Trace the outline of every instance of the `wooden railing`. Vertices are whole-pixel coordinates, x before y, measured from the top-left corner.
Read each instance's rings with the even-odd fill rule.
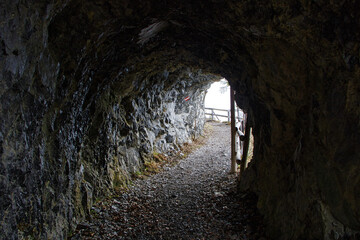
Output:
[[[240,109],[236,107],[235,114],[235,118],[234,129],[235,135],[234,150],[232,153],[232,159],[236,160],[234,164],[240,166],[240,173],[242,173],[245,169],[247,161],[247,156],[248,152],[249,144],[250,127],[246,125],[247,119],[247,115]],[[228,122],[231,122],[231,110],[212,108],[205,108],[205,114],[212,117],[207,119],[220,121],[219,117],[223,117],[227,118]],[[218,114],[214,111],[226,112],[226,114]],[[235,165],[235,170],[232,171],[236,172],[236,168],[237,168]]]
[[[227,118],[227,121],[230,122],[231,120],[231,111],[229,110],[224,109],[210,108],[205,108],[205,115],[211,116],[211,118],[209,118],[213,121],[216,120],[220,121],[219,117],[223,117]],[[237,121],[243,121],[241,120],[245,117],[243,116],[245,115],[241,114],[242,112],[238,107],[236,111],[236,115],[235,117]],[[225,114],[218,114],[214,111],[226,112],[226,116]]]

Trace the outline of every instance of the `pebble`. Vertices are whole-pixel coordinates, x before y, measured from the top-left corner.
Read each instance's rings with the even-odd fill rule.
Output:
[[[217,197],[221,197],[224,195],[220,192],[214,192],[214,196]]]

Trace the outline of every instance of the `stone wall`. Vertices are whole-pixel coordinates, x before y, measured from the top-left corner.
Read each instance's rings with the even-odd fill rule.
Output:
[[[145,157],[149,157],[155,152],[165,153],[178,150],[180,145],[201,133],[204,123],[204,111],[203,100],[206,88],[216,77],[185,68],[174,70],[164,68],[162,72],[156,75],[150,70],[145,74],[137,76],[138,69],[129,72],[129,76],[122,76],[121,81],[110,75],[105,77],[99,73],[102,69],[91,68],[86,64],[94,64],[92,48],[85,59],[81,53],[81,46],[76,45],[64,52],[61,44],[56,44],[52,34],[55,26],[48,28],[49,24],[65,6],[49,4],[44,2],[30,3],[20,3],[9,1],[2,4],[1,9],[6,9],[5,14],[1,16],[1,56],[0,60],[1,98],[1,131],[0,214],[1,218],[0,237],[6,239],[16,239],[26,237],[49,239],[63,239],[71,228],[88,213],[94,200],[109,193],[118,186],[126,185],[130,178],[131,174],[142,169]],[[190,95],[189,102],[183,99]],[[78,44],[84,44],[80,38]]]
[[[10,119],[3,119],[3,126],[7,124],[14,126],[3,133],[2,176],[1,180],[2,188],[1,201],[2,213],[1,235],[8,239],[29,236],[45,238],[65,238],[66,234],[81,219],[87,215],[94,199],[110,194],[117,187],[125,186],[130,180],[132,174],[142,170],[144,161],[152,157],[155,152],[166,153],[177,151],[182,144],[201,134],[204,123],[204,101],[205,91],[216,77],[193,72],[183,69],[181,75],[166,71],[149,79],[137,79],[133,82],[127,81],[138,92],[131,94],[118,86],[118,82],[99,91],[99,86],[94,87],[90,78],[87,74],[61,99],[47,104],[45,108],[41,103],[42,93],[24,91],[25,98],[20,98],[19,93],[7,92],[8,97],[18,97],[20,109],[11,109],[12,101],[2,97],[2,105],[9,104],[7,115]],[[48,72],[52,69],[47,69],[48,76],[53,78],[56,73]],[[58,76],[58,78],[63,80],[70,76]],[[184,101],[189,95],[190,101]],[[24,139],[22,146],[19,139]]]
[[[253,81],[254,90],[261,99],[265,106],[260,107],[259,101],[253,109],[254,115],[262,117],[254,119],[255,148],[257,147],[250,172],[241,179],[248,184],[250,177],[253,181],[251,188],[259,192],[258,208],[264,213],[266,221],[271,222],[268,229],[269,235],[276,239],[295,239],[299,238],[322,239],[340,239],[346,236],[355,236],[354,229],[359,229],[359,223],[357,219],[356,193],[357,179],[353,174],[359,170],[356,160],[357,153],[349,149],[358,139],[356,131],[350,133],[346,129],[356,123],[349,122],[348,116],[354,114],[347,111],[344,98],[350,98],[345,92],[347,83],[340,83],[346,77],[341,73],[331,76],[326,76],[328,87],[317,86],[322,77],[300,49],[296,49],[285,42],[271,39],[271,43],[264,44],[261,52],[256,53],[256,61],[261,68],[258,77]],[[346,142],[347,148],[341,145]],[[339,155],[335,152],[344,151]]]

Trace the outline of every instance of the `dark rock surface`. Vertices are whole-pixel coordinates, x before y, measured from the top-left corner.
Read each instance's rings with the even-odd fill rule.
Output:
[[[254,162],[244,176],[248,184],[241,186],[256,191],[259,198],[258,207],[265,217],[269,236],[275,239],[336,239],[356,234],[360,229],[360,106],[360,72],[359,68],[360,18],[359,4],[353,0],[337,1],[247,1],[178,1],[78,0],[56,1],[5,0],[0,3],[0,94],[1,101],[0,136],[1,154],[0,177],[0,233],[6,240],[31,236],[38,238],[63,238],[89,210],[94,198],[126,183],[129,172],[137,170],[150,152],[170,150],[201,130],[201,99],[207,84],[214,80],[214,74],[226,77],[235,90],[238,105],[252,114],[251,122],[255,139]],[[184,103],[183,99],[191,95],[193,104]]]

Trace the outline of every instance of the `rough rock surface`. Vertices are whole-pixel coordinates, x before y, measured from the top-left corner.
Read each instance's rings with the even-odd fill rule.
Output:
[[[264,216],[269,236],[275,239],[335,239],[356,234],[360,229],[360,119],[360,70],[359,66],[360,16],[359,4],[354,0],[335,1],[293,0],[266,1],[260,0],[226,1],[154,0],[52,0],[5,0],[0,3],[0,95],[1,100],[0,137],[0,210],[1,222],[0,233],[9,240],[28,236],[47,238],[63,238],[89,210],[94,197],[126,182],[127,172],[139,168],[139,159],[145,160],[148,146],[171,149],[174,136],[186,137],[193,134],[194,119],[186,124],[186,116],[182,116],[170,102],[174,99],[169,93],[178,88],[178,101],[188,94],[199,100],[205,85],[215,78],[210,74],[225,76],[235,90],[237,104],[251,114],[255,146],[253,164],[243,176],[248,184],[241,186],[255,191],[259,198],[258,207]],[[165,118],[175,120],[174,125],[166,126]],[[186,110],[193,117],[195,107]],[[165,129],[167,132],[156,132],[155,128]],[[185,123],[176,122],[182,117]],[[186,87],[180,87],[184,79]]]
[[[261,217],[256,208],[256,199],[251,194],[237,191],[236,175],[229,174],[230,166],[230,125],[222,123],[212,123],[210,135],[206,137],[205,144],[190,154],[173,167],[166,166],[164,171],[145,180],[137,180],[128,191],[105,201],[101,201],[92,208],[92,220],[80,223],[76,231],[70,239],[181,239],[222,239],[226,240],[245,239],[263,239],[264,230]]]

